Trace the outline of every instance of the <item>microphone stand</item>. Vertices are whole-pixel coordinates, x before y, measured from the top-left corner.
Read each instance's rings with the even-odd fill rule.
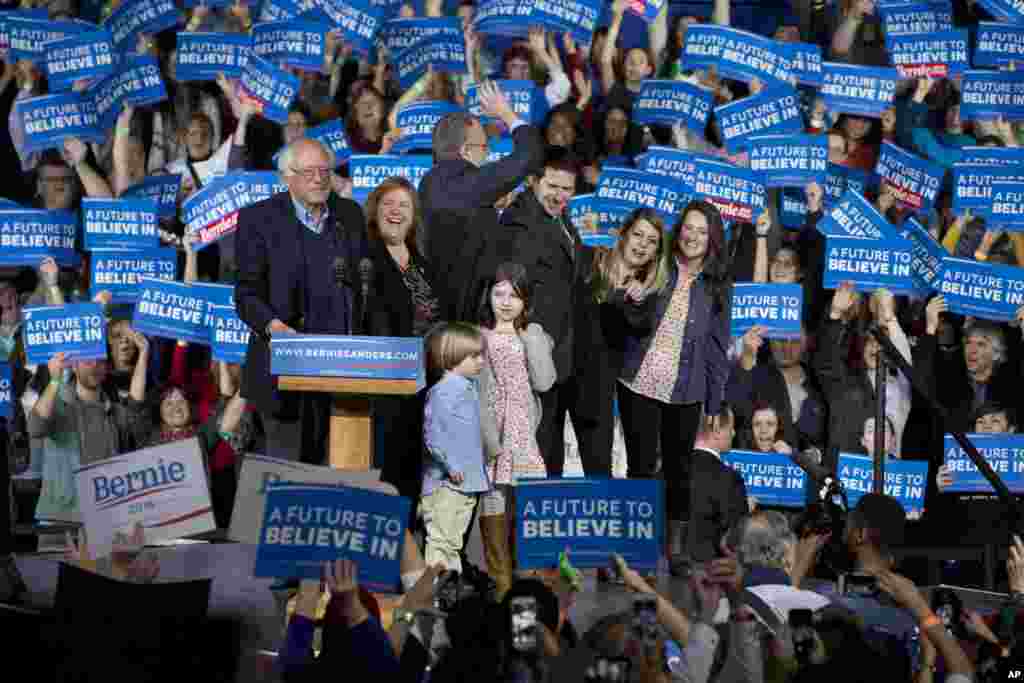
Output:
[[[1020,508],[1015,498],[1003,481],[963,432],[951,431],[950,433],[988,483],[993,487],[996,495],[1007,510],[1011,533],[1016,532],[1020,534],[1022,517]],[[879,367],[881,367],[883,356],[903,374],[917,391],[927,402],[930,409],[944,423],[951,422],[950,414],[926,388],[915,375],[909,363],[903,357],[888,338],[877,325],[872,325],[868,330],[879,343]],[[875,443],[876,453],[880,452],[878,448],[879,428],[876,420]],[[884,384],[879,384],[876,393],[884,397]],[[876,455],[876,471],[875,490],[877,490],[878,455]]]
[[[885,355],[880,347],[876,357],[875,380],[875,392],[876,396],[875,405],[873,457],[873,492],[877,494],[884,493],[885,460],[887,456],[886,437],[888,427],[886,409],[886,392],[888,373],[888,368]],[[878,340],[885,335],[877,325],[872,325],[871,332]]]

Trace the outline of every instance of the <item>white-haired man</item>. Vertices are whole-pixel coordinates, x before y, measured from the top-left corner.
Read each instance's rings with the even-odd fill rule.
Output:
[[[332,192],[331,177],[335,162],[330,150],[317,141],[302,138],[288,145],[278,159],[279,172],[290,189],[240,211],[235,246],[239,269],[234,298],[239,316],[252,330],[242,380],[242,394],[260,413],[266,435],[266,454],[273,457],[307,461],[319,464],[325,460],[329,404],[329,396],[278,391],[276,379],[270,375],[270,336],[291,333],[357,334],[360,308],[358,264],[367,254],[364,215],[359,205]]]

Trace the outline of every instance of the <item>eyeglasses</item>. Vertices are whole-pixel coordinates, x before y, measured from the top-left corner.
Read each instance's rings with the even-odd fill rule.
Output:
[[[53,187],[71,184],[75,178],[69,175],[62,175],[60,176],[41,176],[40,181],[45,185]]]
[[[331,168],[316,168],[300,169],[292,168],[291,170],[302,177],[307,181],[313,181],[319,178],[322,179],[329,179],[331,175]]]

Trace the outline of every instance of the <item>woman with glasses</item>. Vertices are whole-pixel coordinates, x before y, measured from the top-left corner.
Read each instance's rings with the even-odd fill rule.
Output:
[[[624,366],[620,376],[618,398],[627,451],[628,473],[631,478],[655,477],[659,456],[666,487],[666,506],[672,555],[680,555],[690,510],[690,456],[701,419],[717,425],[730,369],[726,353],[729,337],[729,291],[727,253],[722,219],[716,207],[704,200],[694,200],[683,210],[664,251],[668,280],[663,289],[640,292],[640,297],[656,296],[648,331],[628,335],[625,344]]]

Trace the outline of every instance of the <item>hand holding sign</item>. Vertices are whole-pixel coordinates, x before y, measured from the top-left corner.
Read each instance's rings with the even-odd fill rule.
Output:
[[[509,103],[505,95],[497,84],[492,81],[487,81],[480,87],[479,94],[479,99],[483,114],[500,120],[509,126],[515,121],[516,116]]]
[[[766,331],[765,327],[761,325],[755,325],[745,332],[741,339],[742,347],[742,355],[744,358],[749,357],[752,361],[756,360],[756,356],[763,344],[764,339],[764,335]]]
[[[51,379],[51,383],[55,380],[59,381],[62,377],[64,368],[66,367],[64,352],[59,352],[52,357],[51,357],[47,364],[49,375]]]
[[[835,292],[831,306],[830,316],[832,320],[846,319],[859,299],[859,294],[855,291],[852,283],[844,282],[840,286]]]
[[[944,297],[940,295],[931,299],[926,306],[926,333],[929,335],[936,335],[938,328],[941,314],[947,311],[947,306]]]

